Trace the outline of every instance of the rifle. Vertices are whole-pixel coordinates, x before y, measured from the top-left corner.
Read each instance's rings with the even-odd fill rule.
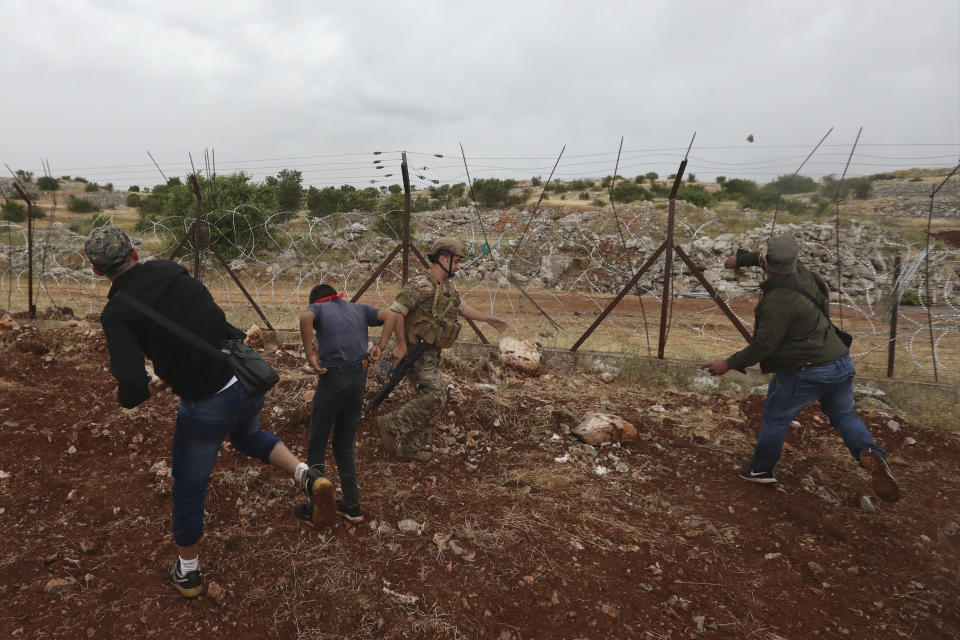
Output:
[[[361,413],[361,420],[369,413],[375,411],[402,379],[410,373],[415,363],[430,345],[418,335],[416,344],[408,349],[408,353],[393,367],[385,360],[381,360],[379,368],[387,377],[386,379],[377,373],[376,379],[382,386],[366,405]]]

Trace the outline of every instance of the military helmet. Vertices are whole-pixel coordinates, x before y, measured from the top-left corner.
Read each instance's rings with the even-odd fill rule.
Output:
[[[438,255],[442,251],[446,251],[453,255],[465,258],[467,254],[466,246],[462,241],[454,238],[448,238],[444,237],[436,240],[432,243],[428,255],[434,257]]]

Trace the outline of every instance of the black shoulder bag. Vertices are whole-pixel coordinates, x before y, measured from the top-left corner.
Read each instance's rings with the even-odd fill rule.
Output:
[[[135,308],[171,332],[215,359],[227,362],[237,379],[251,395],[263,395],[279,381],[279,374],[254,349],[238,340],[226,340],[221,343],[219,350],[195,334],[187,330],[125,292],[117,292],[117,298]]]
[[[780,284],[770,289],[781,288],[790,289],[798,292],[803,295],[812,302],[823,315],[827,318],[836,334],[843,344],[848,348],[852,345],[852,335],[842,330],[832,323],[828,315],[813,296],[801,287],[790,284]]]

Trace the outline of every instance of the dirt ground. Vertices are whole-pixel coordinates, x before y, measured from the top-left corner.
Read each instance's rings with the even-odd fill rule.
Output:
[[[788,437],[775,488],[748,485],[735,476],[753,449],[763,396],[702,395],[638,384],[606,384],[593,374],[518,376],[489,361],[444,360],[450,384],[447,412],[433,441],[438,457],[427,465],[393,461],[381,449],[371,417],[361,425],[357,444],[358,472],[366,523],[317,531],[291,517],[298,493],[284,474],[224,448],[211,480],[201,557],[208,593],[185,601],[168,585],[165,572],[175,556],[170,532],[169,455],[176,399],[164,391],[131,413],[114,404],[103,335],[96,321],[74,320],[43,329],[23,321],[17,329],[0,333],[0,624],[3,638],[38,638],[532,638],[960,638],[960,439],[956,433],[929,428],[875,402],[860,413],[891,458],[904,495],[891,506],[869,494],[868,479],[814,407],[804,410]],[[282,349],[266,353],[284,377],[268,397],[262,424],[302,454],[306,441],[310,376],[301,371],[302,361]],[[568,431],[589,410],[617,413],[638,428],[639,438],[625,444],[594,448],[575,441]],[[410,394],[406,387],[383,407],[389,411]],[[402,519],[416,522],[418,534],[399,531]]]

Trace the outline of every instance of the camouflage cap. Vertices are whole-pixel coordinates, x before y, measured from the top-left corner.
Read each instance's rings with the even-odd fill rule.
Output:
[[[461,258],[465,258],[467,254],[466,248],[463,242],[454,238],[439,238],[432,243],[429,252],[429,256],[435,256],[441,251],[446,251]]]
[[[117,227],[109,226],[95,228],[90,234],[85,242],[85,253],[93,265],[100,271],[108,275],[119,267],[123,265],[130,254],[132,245],[126,233]]]
[[[766,265],[768,270],[774,274],[787,275],[794,273],[796,270],[796,266],[799,250],[799,246],[796,240],[790,236],[783,235],[769,238],[768,243],[768,250],[766,256]]]

